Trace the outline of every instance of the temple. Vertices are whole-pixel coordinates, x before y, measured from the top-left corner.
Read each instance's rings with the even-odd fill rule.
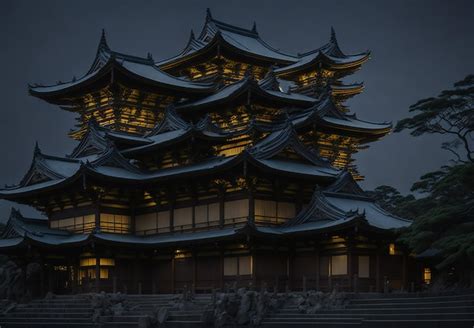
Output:
[[[19,184],[0,189],[1,199],[33,207],[46,215],[46,219],[26,218],[14,208],[0,239],[0,250],[22,264],[38,262],[44,270],[32,294],[98,291],[119,291],[131,293],[172,293],[188,288],[204,292],[234,284],[253,287],[272,286],[275,290],[330,289],[336,286],[344,290],[379,291],[385,288],[408,289],[410,285],[422,283],[422,274],[412,256],[396,242],[399,230],[410,225],[410,221],[386,212],[364,193],[357,181],[363,179],[352,158],[355,153],[390,132],[392,124],[370,122],[359,118],[348,109],[346,100],[361,93],[363,84],[343,82],[369,59],[370,52],[347,54],[341,50],[333,28],[326,44],[304,54],[288,54],[270,46],[261,37],[255,24],[247,29],[216,20],[208,9],[202,31],[196,35],[192,32],[182,51],[174,57],[157,61],[149,54],[143,57],[128,55],[111,49],[103,32],[91,67],[82,77],[53,85],[29,85],[29,94],[77,115],[77,123],[69,135],[78,141],[76,147],[63,157],[46,154],[36,144],[30,167]]]

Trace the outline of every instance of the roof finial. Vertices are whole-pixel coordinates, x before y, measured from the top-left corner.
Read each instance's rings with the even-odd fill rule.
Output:
[[[105,30],[103,27],[101,37],[99,45],[99,48],[104,48],[102,49],[110,50],[110,49],[107,43],[106,34]]]
[[[206,11],[206,21],[209,21],[213,19],[210,8],[207,8]]]
[[[334,43],[337,43],[336,35],[334,27],[331,27],[331,34],[330,41]]]
[[[37,139],[35,143],[34,154],[37,155],[41,154],[41,150],[39,146]]]
[[[193,29],[191,29],[190,36],[190,40],[195,40],[195,35]]]
[[[256,33],[257,34],[258,34],[257,29],[256,21],[253,22],[252,32]]]
[[[148,52],[147,55],[147,59],[150,61],[154,62],[152,53],[150,52]]]

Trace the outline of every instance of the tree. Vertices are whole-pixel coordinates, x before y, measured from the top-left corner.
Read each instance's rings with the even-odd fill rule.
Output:
[[[415,114],[414,116],[400,120],[395,128],[395,132],[399,132],[406,129],[410,129],[413,136],[420,136],[426,134],[440,134],[453,137],[442,144],[442,148],[448,150],[456,156],[456,161],[461,162],[469,162],[474,163],[474,75],[468,75],[465,79],[454,84],[454,89],[442,91],[437,97],[432,97],[421,100],[411,106],[409,111]]]
[[[412,191],[422,196],[414,201],[404,202],[401,195],[393,200],[397,211],[408,206],[414,215],[414,222],[407,230],[402,233],[400,240],[404,242],[416,253],[420,253],[428,249],[437,250],[442,257],[436,265],[439,270],[457,269],[461,281],[469,284],[470,275],[474,268],[474,75],[468,75],[465,79],[454,84],[454,89],[442,91],[438,96],[421,100],[409,107],[414,116],[399,121],[394,131],[398,132],[409,129],[414,137],[426,134],[439,134],[449,136],[449,140],[442,144],[442,148],[448,150],[456,156],[456,160],[449,166],[443,166],[439,170],[425,174],[412,187]],[[474,280],[470,284],[474,287]]]
[[[474,164],[468,163],[454,166],[447,166],[436,172],[424,175],[421,180],[413,185],[412,191],[421,191],[429,195],[423,199],[430,205],[422,214],[418,216],[409,229],[401,236],[401,240],[407,243],[414,251],[419,253],[430,248],[438,250],[442,256],[442,261],[437,264],[438,269],[446,269],[451,266],[474,267]]]

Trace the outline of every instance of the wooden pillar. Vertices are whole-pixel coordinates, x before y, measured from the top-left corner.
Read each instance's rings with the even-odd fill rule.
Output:
[[[316,248],[315,250],[316,254],[315,253],[316,257],[315,259],[316,265],[316,290],[319,291],[320,287],[320,260],[319,249]]]
[[[169,217],[170,231],[174,231],[174,206],[175,208],[174,200],[173,200],[169,202],[170,206],[170,213]]]
[[[197,259],[198,261],[197,252],[195,251],[192,252],[193,265],[193,269],[192,284],[191,289],[193,294],[195,294],[196,289],[197,285]]]
[[[172,293],[175,293],[175,262],[174,253],[173,255],[171,265],[171,276],[172,274],[171,285]]]
[[[137,294],[138,293],[139,285],[140,282],[138,278],[140,277],[140,270],[139,265],[140,267],[139,258],[139,254],[135,252],[135,256],[133,266],[133,273],[134,271],[133,278],[133,286],[132,290],[135,290]]]
[[[405,253],[403,253],[402,258],[402,288],[403,290],[407,290],[407,284],[406,280],[407,276],[407,257]]]
[[[219,258],[220,260],[220,266],[219,264],[220,270],[220,288],[222,292],[224,288],[224,253],[221,249]]]
[[[251,252],[251,256],[252,274],[251,279],[252,277],[252,283],[254,287],[255,288],[256,288],[257,282],[257,273],[256,275],[257,269],[257,255],[255,249],[252,249]]]
[[[43,297],[46,293],[45,286],[45,267],[44,263],[43,258],[40,258],[40,264],[41,268],[40,275],[40,291],[41,295],[39,296]]]
[[[352,238],[350,237],[348,237],[347,252],[347,263],[348,269],[347,273],[348,279],[348,289],[349,291],[353,291],[353,257],[352,253],[353,251],[352,242]]]
[[[254,196],[253,187],[254,186],[250,185],[248,187],[248,202],[249,206],[248,220],[250,222],[255,222],[255,203]]]
[[[193,197],[192,212],[192,228],[194,229],[196,226],[196,213],[195,208],[197,204],[197,201],[195,197]]]
[[[224,196],[224,192],[222,187],[219,187],[219,196],[218,194],[219,200],[219,224],[221,228],[224,226],[225,222],[225,207],[224,200],[225,202]]]
[[[135,222],[136,210],[135,212],[136,204],[136,194],[132,192],[130,194],[129,192],[130,206],[130,210],[131,208],[130,215],[130,224],[129,231],[133,234],[135,234],[136,231],[135,226]],[[121,231],[123,228],[123,226],[121,226]]]
[[[376,254],[376,292],[380,292],[381,290],[381,285],[380,268],[380,255],[378,254]]]
[[[290,248],[288,253],[287,262],[287,267],[288,285],[290,291],[294,289],[294,250],[291,248]]]
[[[77,271],[77,267],[72,257],[68,261],[70,273],[69,277],[71,286],[71,290],[73,294],[76,294],[77,292],[77,275],[78,275]]]
[[[96,255],[95,275],[95,289],[98,294],[100,291],[100,257]]]
[[[53,276],[53,267],[52,265],[48,263],[47,268],[48,266],[48,292],[54,293]]]
[[[99,202],[96,202],[95,207],[95,227],[96,229],[100,229],[100,207]]]

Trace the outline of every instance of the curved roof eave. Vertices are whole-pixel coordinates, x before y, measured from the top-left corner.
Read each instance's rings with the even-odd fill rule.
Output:
[[[205,55],[213,50],[217,46],[229,49],[230,51],[239,53],[247,56],[250,58],[266,62],[272,65],[276,63],[283,65],[287,65],[296,62],[298,59],[289,55],[281,54],[277,53],[279,58],[261,55],[253,52],[248,49],[247,50],[232,44],[223,36],[221,32],[217,32],[210,41],[200,48],[196,50],[174,56],[170,58],[159,61],[155,64],[159,67],[165,70],[171,69],[182,64]],[[269,47],[264,41],[257,37],[258,42],[259,42],[270,51],[275,51],[275,49]],[[285,59],[282,57],[288,57]]]
[[[301,57],[299,61],[295,63],[275,69],[275,74],[282,77],[310,69],[317,66],[319,63],[323,63],[329,65],[336,70],[341,70],[355,68],[365,63],[370,57],[370,52],[367,52],[355,55],[354,56],[353,60],[342,60],[338,58],[327,55],[321,52],[316,53],[318,54],[313,54],[306,56],[310,58]]]
[[[215,87],[208,84],[200,84],[180,79],[164,72],[160,71],[158,67],[141,63],[134,63],[125,61],[119,62],[115,57],[110,57],[107,63],[92,73],[88,74],[77,80],[65,83],[48,86],[29,86],[29,91],[31,95],[41,97],[51,97],[58,96],[77,91],[82,89],[86,86],[91,84],[110,74],[115,70],[134,80],[149,84],[158,88],[170,90],[176,90],[188,93],[211,93]]]

